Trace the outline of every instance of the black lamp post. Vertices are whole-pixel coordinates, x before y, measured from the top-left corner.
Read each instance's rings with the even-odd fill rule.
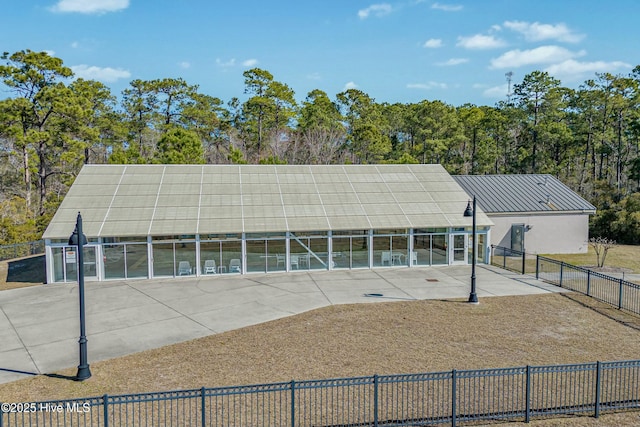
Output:
[[[87,240],[82,230],[82,218],[79,211],[77,218],[76,227],[73,233],[69,239],[69,245],[77,247],[78,278],[79,292],[80,318],[79,358],[80,360],[76,376],[76,381],[83,381],[91,377],[90,368],[87,359],[87,341],[85,329],[85,306],[84,281],[83,246],[87,244]]]
[[[471,286],[471,290],[468,301],[470,303],[479,303],[478,298],[476,292],[476,276],[475,272],[476,262],[476,198],[474,194],[473,199],[473,207],[470,200],[464,212],[464,216],[467,217],[472,216],[472,265]]]

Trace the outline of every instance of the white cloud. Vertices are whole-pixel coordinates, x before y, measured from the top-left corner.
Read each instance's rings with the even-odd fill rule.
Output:
[[[495,37],[491,35],[476,34],[472,36],[466,37],[459,36],[457,46],[462,47],[468,49],[490,49],[502,47],[506,45],[504,41]]]
[[[80,43],[76,41],[75,41],[71,43],[71,47],[75,49],[80,47]]]
[[[413,83],[407,84],[406,88],[413,89],[429,90],[434,89],[447,89],[448,87],[446,83],[442,83],[431,81],[430,81],[426,83]]]
[[[465,58],[452,58],[444,62],[437,63],[437,65],[444,66],[453,66],[458,65],[469,62],[469,59]]]
[[[629,69],[633,67],[630,64],[619,61],[608,62],[602,61],[584,62],[580,62],[573,59],[569,59],[552,65],[543,70],[557,78],[561,78],[564,80],[570,80],[577,81],[582,80],[582,76],[603,72],[607,72],[612,73],[619,69]]]
[[[357,89],[358,87],[358,86],[355,82],[351,81],[347,83],[344,86],[342,91],[345,91],[349,89]]]
[[[482,93],[484,97],[495,99],[507,98],[509,88],[507,83],[501,85],[492,87],[485,89]]]
[[[322,78],[321,74],[317,72],[313,72],[315,73],[308,74],[306,77],[307,79],[312,80],[321,80]]]
[[[556,25],[546,24],[542,24],[538,22],[531,23],[522,21],[507,21],[503,23],[505,27],[522,34],[527,41],[533,41],[554,40],[571,43],[576,43],[580,41],[585,37],[584,34],[578,34],[569,29],[564,23],[561,23]]]
[[[432,39],[434,38],[427,40],[423,45],[424,48],[439,48],[443,46],[442,40],[440,39]]]
[[[220,58],[216,58],[216,65],[223,68],[227,68],[232,67],[236,65],[236,60],[237,59],[233,58],[225,62],[223,62]]]
[[[257,65],[259,61],[256,59],[248,59],[244,61],[243,60],[242,65],[245,67],[253,67]]]
[[[179,67],[184,69],[188,69],[192,66],[191,65],[190,63],[186,61],[181,61],[183,62],[179,62],[178,65]]]
[[[432,9],[443,10],[441,11],[452,12],[459,11],[463,9],[463,5],[451,5],[436,3],[434,3],[431,7]]]
[[[549,45],[543,46],[529,50],[522,51],[518,49],[509,51],[497,58],[492,59],[490,67],[494,69],[499,68],[519,67],[524,65],[541,64],[548,64],[560,62],[587,54],[584,50],[578,52],[574,52],[559,46]]]
[[[73,12],[89,14],[99,14],[109,12],[113,12],[125,9],[129,6],[129,0],[59,0],[57,4],[51,7],[50,10],[56,12],[69,13]]]
[[[51,50],[45,50],[43,51],[49,55],[49,56],[54,57],[55,55],[55,51]]]
[[[386,15],[392,12],[392,6],[386,3],[381,4],[374,4],[364,9],[358,10],[358,16],[360,19],[364,19],[368,18],[371,14],[373,14],[378,17]]]
[[[110,67],[104,67],[90,66],[83,64],[79,65],[73,66],[70,67],[75,75],[77,77],[89,80],[97,80],[103,82],[111,83],[124,78],[128,78],[132,75],[129,71],[119,68],[115,69]]]

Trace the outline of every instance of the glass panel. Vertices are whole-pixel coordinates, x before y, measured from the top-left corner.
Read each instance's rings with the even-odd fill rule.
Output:
[[[77,255],[76,251],[77,247],[65,247],[65,280],[68,282],[75,282],[78,280],[77,275]]]
[[[175,244],[176,276],[184,276],[196,274],[195,268],[196,266],[196,247],[195,242],[179,242]]]
[[[224,273],[237,273],[241,271],[241,264],[242,254],[240,241],[226,241],[221,243],[221,262],[218,268],[219,272]]]
[[[373,233],[377,235],[382,235],[401,234],[407,234],[407,230],[405,229],[388,229],[384,230],[380,229],[382,230],[374,230]]]
[[[307,260],[301,259],[302,262],[306,261],[309,269],[328,269],[328,239],[322,238],[312,238],[309,243],[310,247],[310,252]]]
[[[384,237],[373,237],[373,266],[392,266],[391,245],[391,237],[386,236]]]
[[[200,272],[202,274],[215,274],[219,271],[218,267],[222,266],[221,257],[221,242],[218,241],[214,242],[200,242],[200,257],[201,261]]]
[[[142,244],[127,244],[125,247],[126,273],[128,278],[144,278],[148,277],[148,264],[147,243]]]
[[[452,236],[453,238],[453,262],[465,262],[465,239],[466,235],[457,234]]]
[[[174,276],[174,264],[173,243],[153,243],[153,273],[154,277],[165,276]]]
[[[333,249],[333,258],[334,264],[333,268],[351,268],[351,237],[333,237],[332,241]]]
[[[246,240],[247,262],[247,272],[266,272],[266,240]]]
[[[85,279],[97,278],[96,253],[96,246],[85,246],[83,252],[83,257],[84,271]]]
[[[486,235],[482,234],[478,234],[476,235],[478,243],[477,246],[477,251],[476,256],[477,262],[484,263],[486,263],[485,257],[486,255],[485,247],[485,243]]]
[[[121,279],[125,278],[125,245],[103,245],[102,252],[103,250],[104,272],[105,279]]]
[[[412,259],[412,265],[430,265],[430,251],[431,237],[433,236],[427,235],[414,235],[414,239]]]
[[[303,237],[297,237],[292,233],[290,240],[290,270],[306,269],[305,270],[309,269],[310,256],[309,253],[309,238]]]
[[[365,230],[334,230],[333,232],[332,230],[332,235],[336,236],[340,235],[341,236],[354,236],[367,235],[369,231]]]
[[[408,265],[407,253],[408,253],[408,235],[397,235],[392,237],[392,254],[391,252],[392,265],[400,266],[401,265]]]
[[[359,237],[351,237],[352,243],[351,247],[352,251],[351,255],[352,257],[351,264],[352,268],[363,268],[361,267],[369,268],[369,255],[368,236],[364,235]]]
[[[446,235],[433,235],[432,238],[432,251],[431,249],[432,263],[433,265],[448,264],[448,253],[447,246]]]
[[[267,265],[267,271],[285,271],[286,267],[286,240],[267,240],[267,253],[266,257]]]
[[[60,247],[52,248],[53,276],[54,282],[64,282],[64,270],[65,266],[64,257],[64,248]]]

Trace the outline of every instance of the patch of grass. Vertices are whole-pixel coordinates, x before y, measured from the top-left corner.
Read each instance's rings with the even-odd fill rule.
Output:
[[[640,273],[640,246],[628,245],[617,245],[608,251],[604,266],[606,267],[624,269],[623,271],[635,273]],[[579,266],[597,266],[597,257],[593,248],[590,245],[587,254],[549,254],[544,256],[562,261]]]
[[[640,353],[640,319],[617,311],[614,316],[589,305],[592,299],[571,294],[535,295],[482,298],[478,306],[458,300],[405,301],[331,306],[294,316],[119,358],[90,364],[93,377],[81,383],[53,377],[41,376],[0,385],[0,395],[5,402],[14,402],[181,389],[276,382],[283,381],[388,374],[447,371],[453,369],[472,369],[636,359]],[[599,420],[583,417],[535,421],[534,426],[637,426],[640,413],[606,415]],[[56,373],[62,376],[74,376],[76,368],[72,368]]]

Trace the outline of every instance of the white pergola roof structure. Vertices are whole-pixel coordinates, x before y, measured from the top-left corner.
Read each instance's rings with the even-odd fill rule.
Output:
[[[89,237],[110,237],[180,235],[232,233],[260,233],[294,231],[383,229],[471,226],[471,218],[462,216],[469,197],[441,165],[414,165],[85,165],[76,179],[44,234],[44,239],[67,239],[73,231],[78,211],[83,215],[83,232]],[[477,217],[478,227],[493,224],[479,209]]]

